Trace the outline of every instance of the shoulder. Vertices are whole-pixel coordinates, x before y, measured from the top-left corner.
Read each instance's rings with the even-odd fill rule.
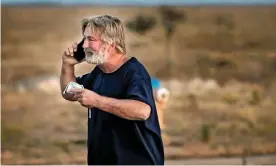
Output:
[[[126,66],[125,77],[129,80],[144,80],[148,82],[149,80],[150,82],[150,76],[148,72],[142,63],[138,61],[135,57],[131,57],[131,59],[127,62]]]
[[[88,80],[89,82],[89,78],[94,78],[97,74],[98,72],[99,74],[99,70],[97,65],[91,72],[81,75],[77,77],[76,78],[76,82],[80,84],[85,84]]]

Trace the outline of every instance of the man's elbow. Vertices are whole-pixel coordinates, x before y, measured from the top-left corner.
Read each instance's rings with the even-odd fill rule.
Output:
[[[64,94],[62,92],[62,96],[65,100],[69,101],[73,101],[72,102],[77,100],[74,100],[72,95]]]
[[[151,111],[151,107],[148,105],[146,104],[142,107],[144,107],[142,112],[141,119],[143,120],[147,120],[149,118]]]

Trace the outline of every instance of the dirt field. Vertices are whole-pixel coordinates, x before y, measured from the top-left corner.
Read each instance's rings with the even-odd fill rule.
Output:
[[[171,96],[167,107],[164,111],[164,120],[166,127],[163,131],[165,146],[166,158],[170,160],[199,157],[228,156],[241,156],[241,154],[276,154],[276,131],[275,127],[276,105],[276,86],[274,77],[276,69],[276,7],[178,7],[170,9],[181,14],[183,18],[173,23],[175,29],[170,39],[165,37],[164,27],[161,22],[162,12],[161,8],[117,7],[31,7],[2,7],[1,66],[1,85],[2,105],[1,109],[2,127],[2,153],[1,158],[3,164],[30,163],[58,163],[62,164],[81,163],[85,162],[86,114],[85,109],[75,103],[70,103],[62,99],[59,91],[58,78],[61,64],[60,57],[63,50],[81,38],[79,23],[83,17],[98,14],[110,14],[118,16],[126,24],[139,15],[156,18],[156,25],[141,34],[127,28],[127,47],[128,55],[137,57],[146,67],[152,76],[157,77],[162,80],[162,85],[170,90]],[[94,67],[86,64],[76,66],[77,75],[88,72]],[[48,85],[52,88],[45,89]]]
[[[229,158],[220,158],[194,159],[175,160],[171,160],[165,162],[166,165],[239,165],[246,164],[239,158],[235,157],[231,157]],[[274,155],[269,155],[265,156],[254,156],[248,157],[247,161],[246,162],[247,165],[274,165],[276,162],[276,156]]]

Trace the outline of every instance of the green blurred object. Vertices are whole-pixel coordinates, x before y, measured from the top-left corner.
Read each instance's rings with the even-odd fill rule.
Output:
[[[126,27],[132,31],[136,32],[142,35],[143,34],[144,34],[149,30],[153,28],[156,24],[156,20],[155,18],[150,16],[138,15],[137,17],[132,20],[127,22],[126,25]]]
[[[210,141],[210,137],[211,133],[210,135],[211,130],[211,126],[207,124],[202,124],[200,130],[200,140],[205,143],[208,143]]]

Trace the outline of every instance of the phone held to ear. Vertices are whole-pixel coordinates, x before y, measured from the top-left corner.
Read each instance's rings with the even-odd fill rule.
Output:
[[[74,52],[73,56],[76,60],[80,62],[81,61],[85,58],[85,54],[84,50],[82,46],[84,42],[84,39],[82,39],[82,40],[77,46],[77,50],[78,51]]]

